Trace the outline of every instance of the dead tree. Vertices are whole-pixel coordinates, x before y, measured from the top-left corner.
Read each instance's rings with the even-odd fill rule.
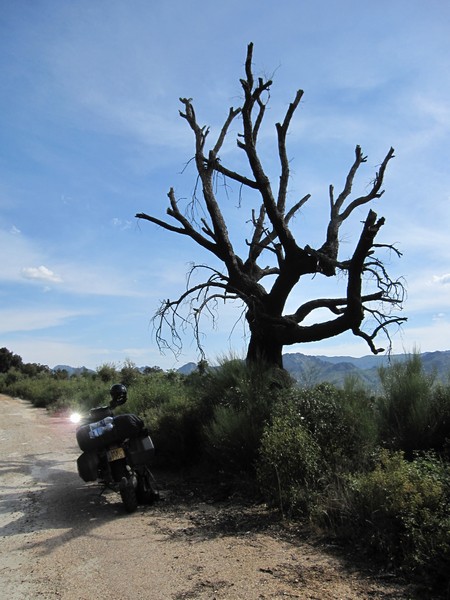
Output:
[[[243,104],[238,108],[231,108],[214,145],[206,149],[209,128],[199,125],[191,99],[180,98],[184,109],[179,113],[192,130],[195,141],[195,165],[198,175],[196,189],[201,186],[202,199],[194,192],[191,204],[201,203],[203,215],[197,220],[191,211],[182,211],[173,188],[168,192],[169,204],[167,214],[172,221],[165,221],[145,213],[138,213],[135,217],[149,221],[175,234],[187,236],[218,259],[221,269],[206,264],[192,266],[190,275],[204,269],[205,275],[200,283],[193,284],[190,276],[186,288],[177,299],[163,301],[154,317],[158,345],[181,349],[180,327],[191,324],[201,353],[201,318],[206,313],[210,314],[219,300],[241,300],[250,334],[247,361],[262,361],[282,367],[282,347],[330,338],[349,331],[365,340],[373,353],[384,351],[375,345],[376,335],[384,331],[390,344],[389,327],[407,320],[392,313],[401,308],[404,297],[404,289],[401,280],[392,281],[378,253],[386,249],[401,255],[392,245],[375,243],[375,239],[385,220],[370,209],[352,255],[344,260],[339,257],[339,229],[357,208],[381,197],[386,168],[394,156],[393,147],[388,151],[366,193],[352,198],[352,189],[357,172],[367,160],[360,147],[356,145],[354,161],[349,170],[342,191],[336,195],[333,185],[329,187],[329,210],[323,244],[317,248],[301,244],[295,239],[290,225],[293,218],[311,197],[308,193],[288,208],[287,201],[290,167],[286,146],[286,139],[291,121],[303,95],[299,89],[280,123],[276,127],[280,174],[276,190],[267,175],[257,149],[258,137],[265,113],[272,81],[254,77],[252,69],[253,44],[248,44],[244,78],[240,80],[243,92]],[[217,196],[216,185],[218,176],[229,182],[236,182],[244,190],[254,190],[258,195],[260,206],[251,212],[252,235],[246,242],[246,256],[240,256],[235,252]],[[296,288],[305,276],[335,277],[339,273],[345,275],[346,290],[340,298],[315,298],[302,304],[291,314],[285,313],[286,301],[296,293]],[[236,143],[245,156],[244,165],[248,174],[228,168],[219,155],[231,126],[239,117],[242,128]],[[374,284],[371,293],[363,293],[363,285],[369,278]],[[368,333],[363,327],[369,320],[371,327]],[[330,316],[323,318],[324,312],[325,308]],[[263,259],[269,266],[260,266]]]

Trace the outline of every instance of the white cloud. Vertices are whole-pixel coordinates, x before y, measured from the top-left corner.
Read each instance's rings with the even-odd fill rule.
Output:
[[[433,282],[436,283],[446,285],[446,284],[450,284],[450,273],[439,276],[433,276]]]
[[[42,265],[38,267],[31,267],[23,268],[21,272],[23,277],[27,279],[56,283],[60,283],[63,281],[61,277],[46,267]]]
[[[44,262],[45,258],[42,254],[29,239],[22,235],[17,234],[17,230],[11,229],[10,231],[0,230],[0,253],[4,258],[1,263],[0,268],[0,281],[8,281],[17,282],[21,280],[21,270],[24,264],[35,264],[39,262]]]
[[[441,321],[446,318],[446,313],[440,313],[433,315],[433,321]]]
[[[404,304],[404,311],[406,316],[411,316],[420,313],[434,314],[444,312],[449,307],[448,289],[444,281],[439,280],[443,278],[436,278],[428,271],[424,269],[419,270],[407,277],[407,298]]]

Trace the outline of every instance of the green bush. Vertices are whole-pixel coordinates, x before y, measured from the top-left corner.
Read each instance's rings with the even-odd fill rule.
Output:
[[[382,450],[377,463],[372,471],[354,476],[349,484],[350,498],[347,514],[340,531],[348,538],[362,541],[378,559],[391,566],[441,584],[448,579],[450,568],[450,500],[449,465],[432,453],[421,456],[412,461],[405,460],[402,453]]]
[[[331,498],[334,506],[337,498],[343,499],[342,493],[345,488],[343,481],[349,472],[357,472],[366,469],[377,443],[377,431],[372,400],[365,390],[349,383],[343,391],[329,384],[322,384],[310,389],[297,390],[293,389],[274,407],[272,421],[264,433],[258,469],[258,479],[267,498],[273,503],[277,496],[281,505],[292,514],[326,514]]]
[[[223,361],[218,368],[209,370],[201,380],[199,401],[203,406],[206,424],[204,430],[205,452],[217,467],[231,473],[248,472],[253,474],[265,425],[269,422],[273,404],[290,383],[282,371],[267,368],[263,365],[248,365],[240,360],[234,359],[227,361]]]
[[[128,402],[122,409],[126,412],[132,412],[138,414],[144,421],[155,444],[157,458],[159,465],[174,468],[178,466],[185,467],[196,460],[200,452],[200,436],[199,432],[203,424],[201,413],[201,408],[195,398],[191,398],[191,391],[186,385],[186,377],[173,371],[166,372],[153,370],[144,375],[142,373],[133,383],[129,389]]]
[[[430,409],[430,417],[429,421],[433,424],[430,428],[430,434],[428,440],[428,447],[437,451],[448,460],[450,459],[450,385],[448,384],[438,384],[433,390]]]
[[[153,410],[174,400],[188,396],[181,376],[172,377],[172,373],[156,372],[148,375],[142,375],[134,381],[128,389],[128,400],[122,409],[126,412],[133,412],[142,416],[149,414]]]
[[[176,396],[158,406],[147,410],[143,416],[148,427],[155,445],[158,464],[173,468],[190,466],[198,462],[202,455],[202,431],[203,423],[198,405],[187,396]]]
[[[304,424],[304,418],[292,407],[283,414],[274,418],[271,424],[265,429],[262,439],[259,462],[257,468],[257,476],[259,484],[269,503],[279,506],[283,515],[286,511],[293,515],[308,515],[315,504],[318,491],[322,488],[324,480],[324,472],[327,468],[323,461],[320,447]]]
[[[230,473],[238,474],[242,472],[253,472],[258,449],[260,444],[262,431],[262,423],[248,410],[239,410],[229,406],[219,405],[215,407],[212,419],[203,429],[205,452],[208,457],[218,468]]]
[[[310,389],[299,390],[292,398],[293,407],[288,410],[295,410],[301,415],[303,426],[306,427],[321,450],[324,460],[334,471],[343,472],[362,469],[369,459],[377,443],[377,430],[372,400],[364,390],[357,388],[339,389],[330,384],[325,383]]]
[[[10,372],[7,376],[7,393],[13,396],[19,397],[31,401],[35,407],[47,407],[57,402],[60,402],[62,398],[67,397],[69,390],[68,382],[57,378],[53,378],[47,374],[40,374],[35,377],[30,377],[15,373]]]
[[[96,373],[102,382],[107,383],[111,385],[116,382],[119,378],[117,369],[114,363],[105,363],[96,369]]]
[[[120,379],[119,377],[120,382],[124,384],[127,388],[132,386],[138,381],[141,376],[140,372],[136,365],[129,359],[126,359],[123,366],[120,371]]]
[[[437,423],[432,406],[433,388],[434,378],[423,371],[422,362],[419,354],[414,353],[403,362],[397,362],[387,367],[380,368],[379,373],[383,394],[379,401],[380,430],[385,446],[393,450],[402,450],[411,458],[415,450],[427,450],[434,446],[433,438]]]

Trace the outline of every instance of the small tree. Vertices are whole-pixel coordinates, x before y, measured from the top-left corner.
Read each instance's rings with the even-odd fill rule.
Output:
[[[345,259],[339,258],[339,230],[356,209],[382,196],[385,171],[394,154],[392,147],[387,153],[366,194],[351,198],[354,179],[359,169],[367,160],[360,147],[356,146],[354,161],[347,175],[342,191],[336,195],[333,186],[328,187],[330,211],[325,227],[323,244],[316,248],[298,243],[289,227],[292,219],[311,197],[309,193],[288,208],[287,201],[290,167],[285,142],[291,121],[304,92],[298,90],[281,123],[276,124],[280,174],[277,190],[271,183],[257,149],[259,132],[264,118],[272,81],[254,77],[252,69],[253,45],[249,43],[245,65],[245,78],[241,79],[243,106],[229,109],[228,115],[214,144],[206,151],[209,128],[199,125],[191,99],[180,98],[185,110],[179,113],[193,131],[195,142],[195,164],[203,195],[202,202],[194,192],[188,211],[182,212],[173,187],[169,192],[168,222],[142,212],[135,216],[156,224],[173,233],[189,237],[219,260],[223,266],[220,270],[211,264],[191,266],[187,288],[176,300],[164,300],[155,316],[157,341],[160,347],[180,348],[179,325],[191,324],[201,353],[200,320],[205,313],[211,315],[219,300],[240,300],[245,306],[245,314],[251,336],[246,360],[253,362],[261,360],[281,367],[283,346],[321,340],[349,331],[365,340],[374,354],[383,350],[375,346],[374,338],[383,330],[389,338],[388,326],[400,323],[406,319],[390,314],[392,307],[400,307],[403,300],[403,285],[389,277],[383,262],[375,253],[384,247],[400,254],[393,246],[375,243],[375,239],[385,220],[370,209],[351,257]],[[246,242],[247,256],[239,256],[234,248],[217,196],[217,179],[221,175],[225,180],[235,182],[244,190],[256,190],[260,200],[259,208],[251,210],[252,236]],[[285,313],[286,302],[304,276],[317,275],[333,278],[338,272],[346,276],[346,292],[339,298],[315,298],[302,304],[291,314]],[[221,160],[220,153],[231,125],[240,116],[243,131],[238,135],[237,146],[243,151],[248,173],[234,171]],[[327,309],[333,317],[306,325],[305,318],[323,313],[318,309]],[[368,275],[374,280],[375,286],[373,293],[363,294],[363,281]],[[367,312],[376,322],[370,332],[363,331],[362,327]],[[191,283],[193,274],[201,270],[205,272],[205,279],[197,284]],[[166,336],[166,325],[169,329],[170,342]]]
[[[116,367],[113,363],[105,363],[96,369],[97,374],[102,382],[107,383],[112,382],[118,378],[118,371]]]
[[[23,364],[22,359],[19,355],[15,354],[9,350],[5,347],[0,348],[0,373],[4,373],[8,372],[12,368],[21,369]]]

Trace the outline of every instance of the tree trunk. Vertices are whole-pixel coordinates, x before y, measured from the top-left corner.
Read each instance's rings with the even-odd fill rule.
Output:
[[[269,367],[276,367],[283,369],[282,355],[283,345],[271,334],[270,331],[260,331],[252,332],[248,348],[246,360],[247,362],[252,364],[259,363],[265,364]]]

